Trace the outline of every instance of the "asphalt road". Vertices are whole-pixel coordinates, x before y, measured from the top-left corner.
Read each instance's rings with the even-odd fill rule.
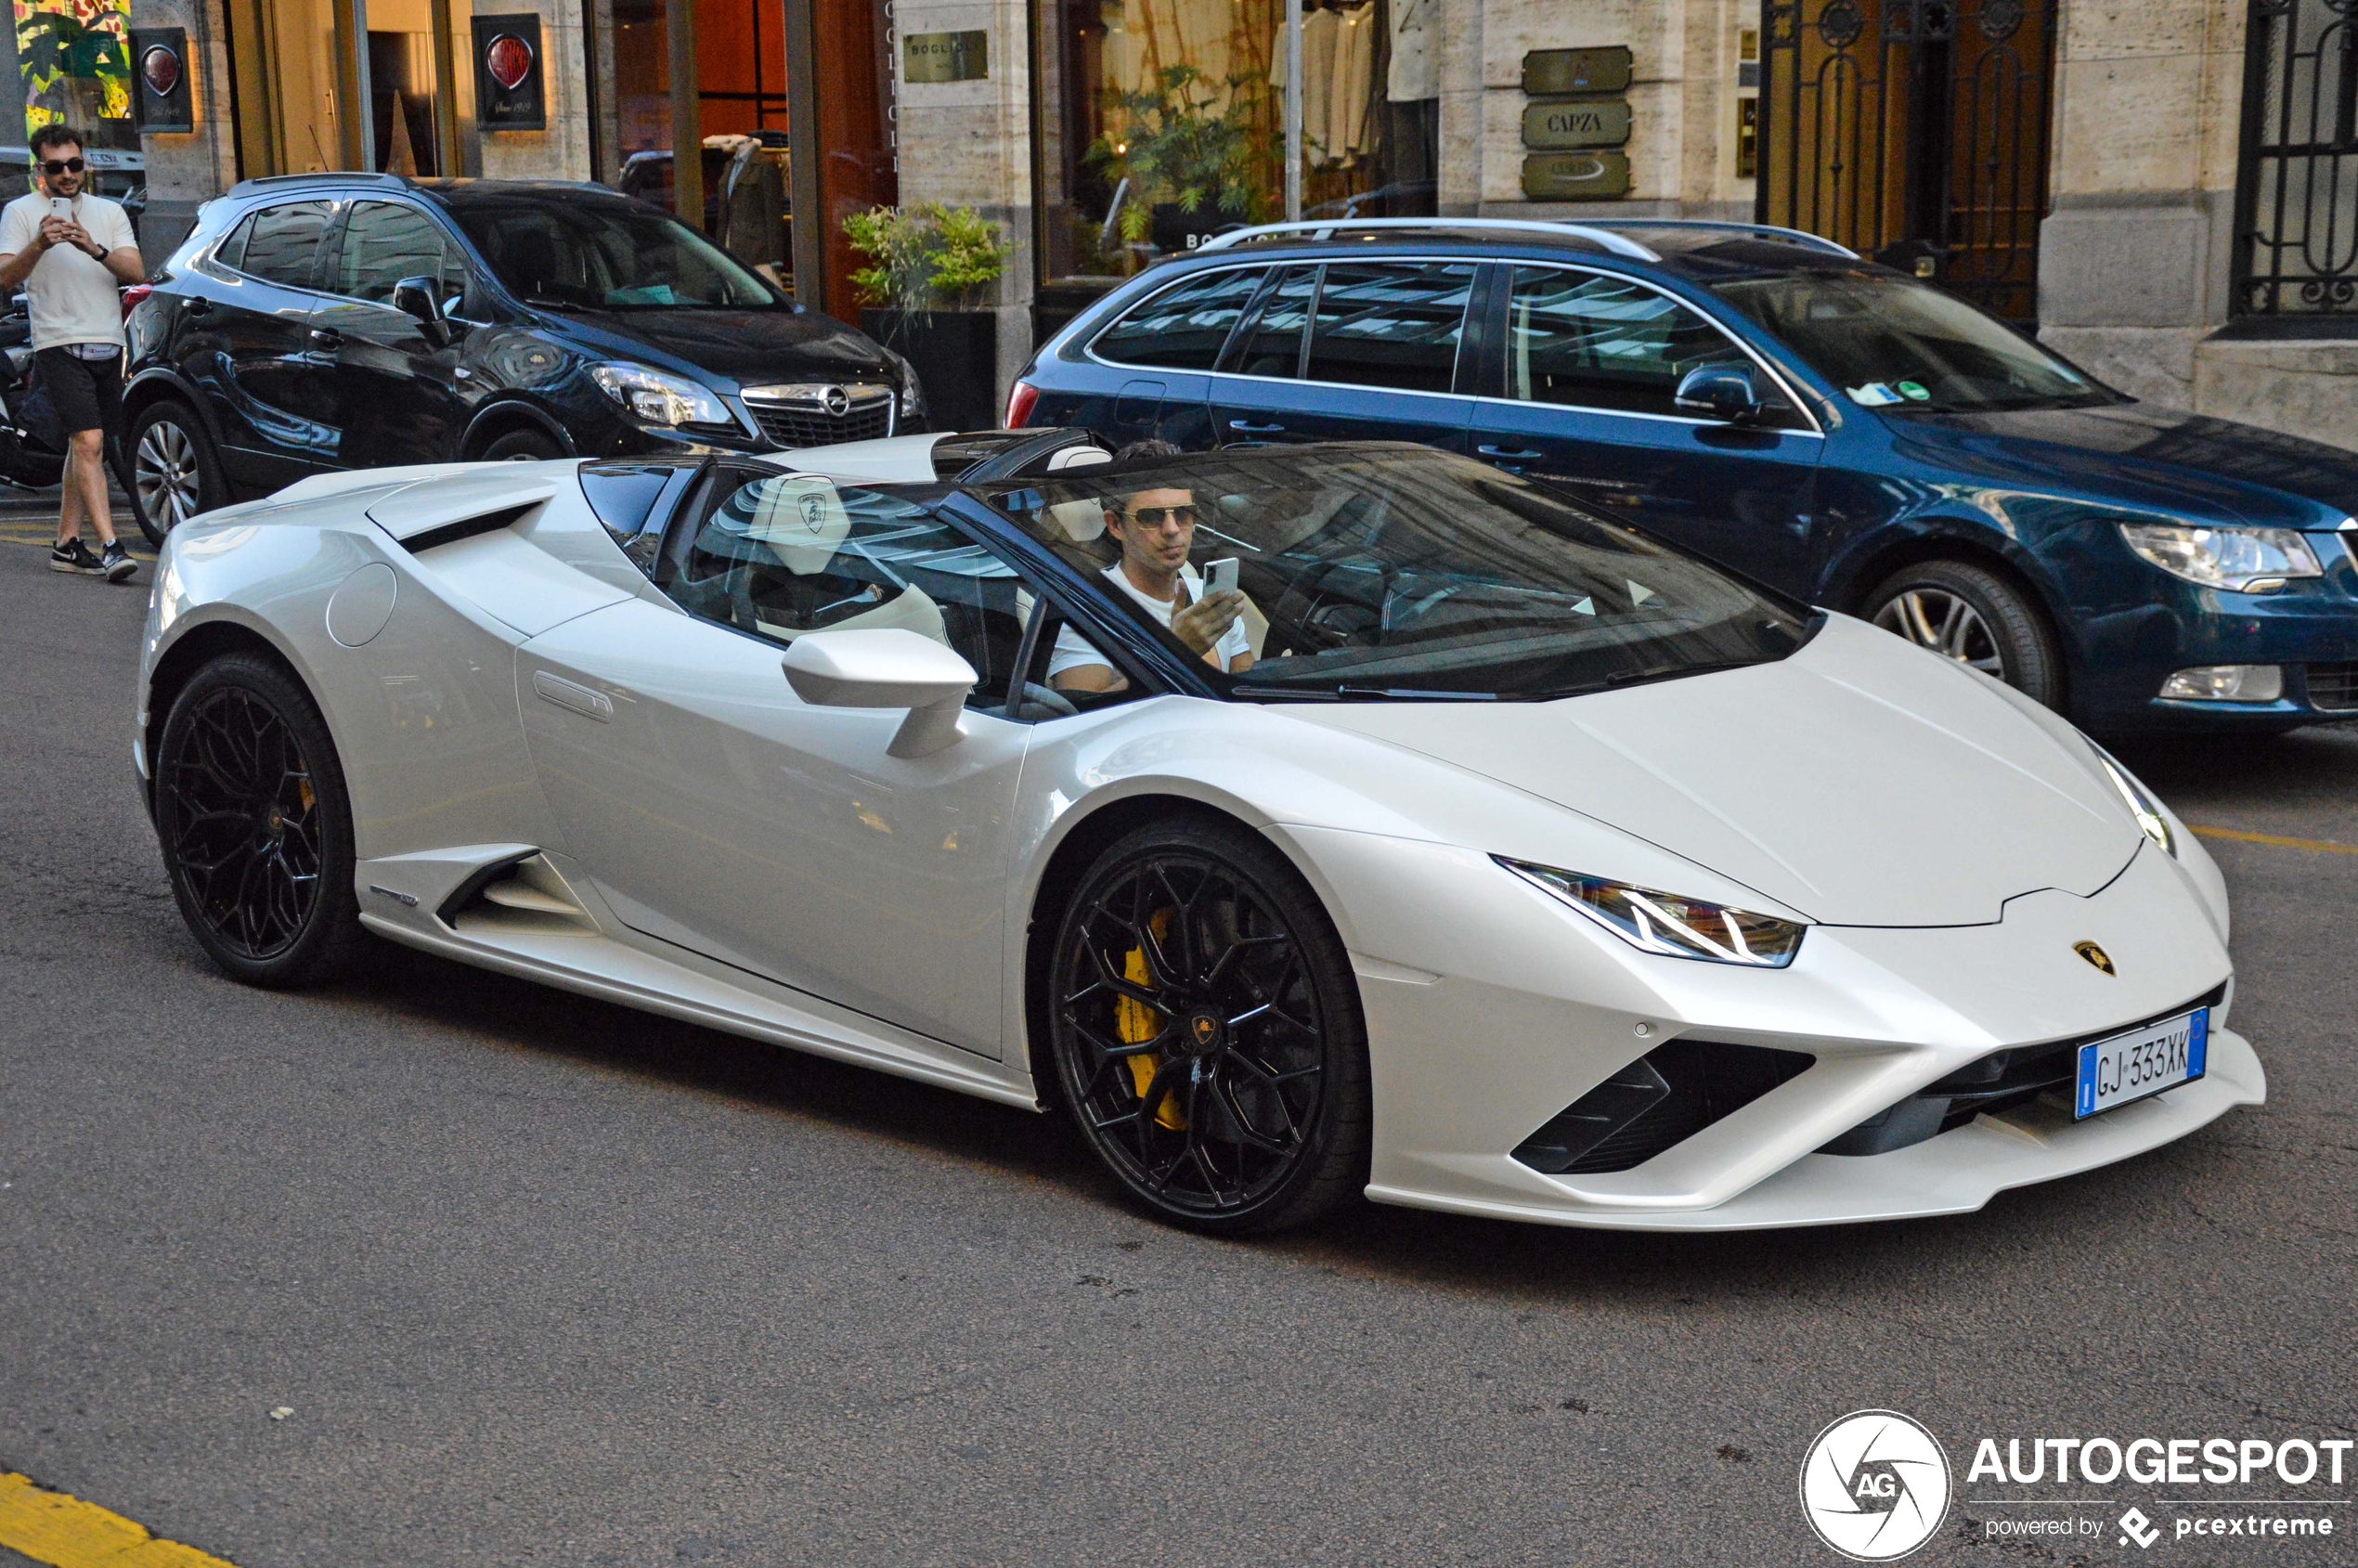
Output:
[[[1032,1117],[386,949],[358,982],[292,997],[242,991],[213,971],[179,926],[130,776],[128,715],[144,590],[50,575],[40,549],[0,541],[0,1463],[250,1568],[426,1564],[1276,1562],[1834,1563],[1802,1523],[1795,1470],[1820,1426],[1865,1406],[1904,1410],[1940,1433],[1960,1471],[1976,1435],[2346,1436],[2358,1432],[2358,1069],[2352,1053],[2358,855],[2216,840],[2237,901],[2238,1025],[2264,1055],[2273,1101],[2128,1165],[2002,1198],[1976,1216],[1838,1231],[1663,1239],[1495,1225],[1362,1205],[1317,1233],[1237,1245],[1162,1230],[1124,1209],[1063,1130]],[[2358,729],[2240,745],[2137,750],[2131,762],[2198,823],[2358,846]],[[2075,1549],[1985,1538],[1990,1510],[1962,1506],[1919,1562],[2144,1562],[2110,1537]],[[2334,1549],[2296,1542],[2160,1545],[2156,1562],[2358,1562],[2358,1507],[2342,1507]]]

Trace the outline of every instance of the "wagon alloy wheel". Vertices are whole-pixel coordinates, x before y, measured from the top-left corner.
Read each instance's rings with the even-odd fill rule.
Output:
[[[1162,1215],[1210,1229],[1267,1229],[1310,1218],[1347,1189],[1345,1167],[1364,1158],[1366,1079],[1364,1039],[1338,944],[1315,902],[1276,854],[1241,835],[1185,828],[1126,840],[1101,859],[1067,914],[1054,958],[1049,1002],[1059,1079],[1084,1136],[1126,1188]]]
[[[301,985],[324,978],[341,964],[358,937],[351,822],[340,767],[323,722],[292,676],[256,655],[229,655],[200,668],[175,700],[156,750],[154,821],[183,919],[214,960],[239,979],[272,987]]]
[[[1875,624],[1954,660],[1974,667],[1995,678],[2003,679],[2003,663],[1988,625],[1963,598],[1934,589],[1912,589],[1891,600],[1875,617]]]
[[[1978,564],[1956,560],[1931,560],[1910,566],[1887,578],[1865,598],[1862,617],[1926,649],[2007,683],[2052,709],[2065,706],[2065,667],[2059,641],[2035,593],[2019,578]]]
[[[136,498],[141,516],[155,520],[166,531],[178,526],[201,509],[199,461],[192,440],[176,423],[166,421],[150,424],[140,435],[133,460]]]

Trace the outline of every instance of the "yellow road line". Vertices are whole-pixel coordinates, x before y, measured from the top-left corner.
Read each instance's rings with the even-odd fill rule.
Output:
[[[23,1475],[0,1471],[0,1544],[51,1568],[236,1568],[232,1563],[188,1546],[157,1537],[138,1523],[67,1494],[44,1490]]]
[[[2304,838],[2190,823],[2190,830],[2200,836],[2327,853],[2358,854],[2358,847],[2331,841]]]

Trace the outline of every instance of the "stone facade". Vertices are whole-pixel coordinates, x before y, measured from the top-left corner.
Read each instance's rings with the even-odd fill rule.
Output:
[[[229,51],[221,0],[133,0],[132,26],[185,28],[190,58],[188,63],[194,131],[181,134],[144,134],[141,139],[147,166],[148,209],[141,225],[141,250],[150,268],[168,256],[193,225],[198,207],[236,182],[237,175]]]

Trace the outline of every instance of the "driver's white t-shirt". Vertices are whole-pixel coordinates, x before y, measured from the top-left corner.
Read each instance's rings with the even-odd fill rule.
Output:
[[[1107,667],[1108,659],[1069,625],[1061,628],[1051,655],[1048,672],[1051,682],[1067,669],[1091,666]],[[1118,563],[1105,570],[1104,575],[1167,628],[1181,600],[1158,601],[1136,589]],[[1241,614],[1214,647],[1220,668],[1224,672],[1232,667],[1236,657],[1250,653],[1250,643]],[[1194,603],[1203,592],[1200,576],[1191,567],[1182,566],[1179,575],[1185,590],[1185,603]]]

